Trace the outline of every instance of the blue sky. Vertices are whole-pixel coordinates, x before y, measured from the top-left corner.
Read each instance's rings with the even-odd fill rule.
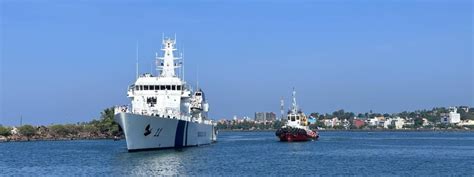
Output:
[[[254,111],[270,111],[279,112],[279,99],[284,95],[288,104],[292,88],[296,87],[299,104],[305,112],[330,112],[339,109],[357,112],[391,112],[457,105],[474,105],[473,27],[473,3],[468,0],[402,0],[375,1],[368,0],[338,1],[164,1],[33,1],[1,0],[1,19],[1,106],[0,124],[17,125],[22,114],[24,123],[34,124],[71,123],[91,120],[98,117],[101,110],[110,106],[129,103],[126,93],[126,87],[135,80],[135,44],[139,41],[140,72],[150,72],[155,52],[159,52],[162,32],[172,37],[177,32],[179,48],[185,48],[186,62],[186,76],[189,84],[195,84],[197,70],[199,70],[199,83],[207,93],[211,108],[211,116],[216,119],[247,115],[253,117]]]

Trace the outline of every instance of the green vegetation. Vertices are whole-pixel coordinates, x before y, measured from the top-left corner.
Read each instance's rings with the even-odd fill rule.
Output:
[[[469,112],[467,112],[463,109],[458,109],[458,114],[459,112],[461,116],[461,120],[474,120],[474,108],[470,109],[469,108]]]
[[[29,138],[34,135],[36,134],[36,130],[33,126],[29,125],[24,125],[20,127],[19,126],[18,130],[20,134],[27,137],[28,138]]]
[[[3,127],[0,126],[0,135],[8,137],[12,140],[18,140],[41,139],[88,139],[105,138],[109,138],[123,135],[118,125],[113,121],[114,113],[114,108],[108,108],[101,112],[101,117],[97,120],[95,119],[89,122],[85,122],[74,124],[58,124],[47,126],[39,126],[35,127],[30,125],[25,125],[18,128],[18,135],[11,135],[11,128]]]
[[[117,136],[121,134],[120,130],[119,132],[119,127],[114,121],[114,112],[113,108],[108,108],[101,112],[101,118],[98,120],[94,120],[89,123],[89,125],[91,125],[96,128],[98,128],[94,130],[98,130],[101,134],[105,134],[111,136]]]
[[[0,126],[0,136],[10,136],[11,134],[11,128]]]
[[[414,127],[417,128],[424,126],[423,125],[423,119],[420,117],[416,118],[414,120]]]
[[[65,137],[69,135],[74,135],[78,133],[76,126],[72,125],[53,125],[49,127],[49,132],[50,132],[52,136],[57,137]]]
[[[388,129],[392,130],[395,129],[395,125],[388,125]]]

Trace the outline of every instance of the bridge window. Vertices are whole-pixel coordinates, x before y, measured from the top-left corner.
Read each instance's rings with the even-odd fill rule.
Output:
[[[295,116],[291,116],[291,121],[295,121]]]
[[[144,90],[148,90],[148,85],[144,85]]]
[[[177,90],[181,90],[181,85],[178,85],[177,88]]]
[[[160,85],[160,90],[165,90],[165,86],[164,85]]]
[[[172,85],[172,90],[176,90],[176,85]]]
[[[171,86],[170,85],[166,85],[166,90],[171,90]]]
[[[300,117],[298,116],[296,116],[296,120],[300,120]]]
[[[143,90],[143,86],[141,84],[139,90]]]
[[[139,85],[135,86],[135,90],[139,90],[139,86],[137,86]]]

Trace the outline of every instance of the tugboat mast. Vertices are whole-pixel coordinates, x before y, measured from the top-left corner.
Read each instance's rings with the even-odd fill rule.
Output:
[[[295,88],[293,88],[293,94],[292,92],[293,101],[292,99],[293,103],[292,101],[292,108],[291,110],[295,115],[298,111],[296,100],[296,93]]]
[[[281,122],[284,118],[284,102],[283,97],[281,97],[280,104],[280,111],[281,115],[280,120]]]

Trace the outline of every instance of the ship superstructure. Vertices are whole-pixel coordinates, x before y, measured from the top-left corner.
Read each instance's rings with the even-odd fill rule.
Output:
[[[135,150],[178,147],[193,146],[204,144],[208,144],[216,140],[216,133],[214,129],[214,123],[208,119],[207,114],[209,110],[209,105],[205,99],[204,92],[198,87],[194,92],[188,84],[184,81],[183,72],[180,68],[183,64],[181,57],[175,57],[176,49],[176,41],[170,38],[162,39],[162,50],[163,54],[161,58],[156,53],[156,69],[159,74],[155,76],[150,73],[144,74],[138,77],[134,84],[129,86],[127,94],[131,101],[131,106],[127,107],[120,106],[115,108],[115,121],[120,125],[124,132],[127,143],[127,148],[131,151]],[[177,76],[181,73],[181,77]]]

